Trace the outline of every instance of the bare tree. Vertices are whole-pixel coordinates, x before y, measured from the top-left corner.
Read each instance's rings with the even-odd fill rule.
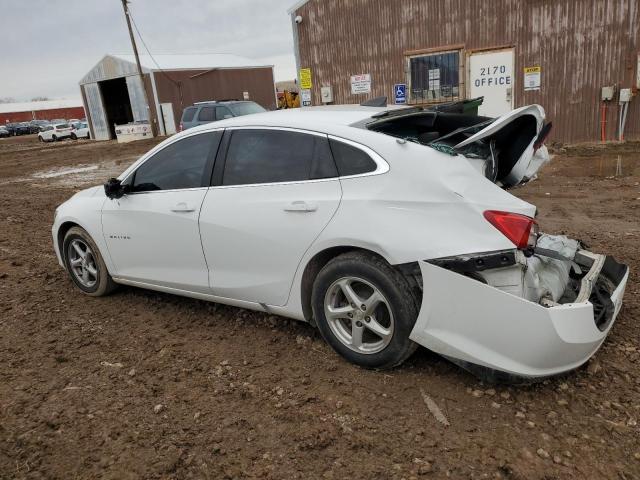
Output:
[[[32,102],[41,101],[46,101],[50,100],[49,97],[43,96],[36,96],[31,99]]]
[[[1,97],[0,100],[0,104],[13,103],[15,103],[15,99],[11,97]]]

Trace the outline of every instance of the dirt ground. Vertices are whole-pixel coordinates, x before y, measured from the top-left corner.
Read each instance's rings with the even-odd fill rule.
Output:
[[[52,249],[50,228],[54,209],[74,192],[115,175],[154,144],[154,140],[124,145],[108,142],[71,141],[42,145],[29,136],[0,141],[0,479],[87,479],[182,478],[333,479],[490,478],[539,479],[640,479],[640,307],[638,283],[640,240],[640,145],[563,148],[537,179],[513,193],[537,205],[542,230],[580,238],[595,251],[610,253],[631,266],[632,273],[625,298],[626,303],[606,343],[587,365],[565,376],[527,387],[487,385],[438,356],[421,348],[404,366],[388,372],[367,371],[348,364],[331,351],[311,326],[277,317],[139,289],[123,288],[110,297],[92,298],[81,295],[57,263]],[[444,411],[450,426],[436,421],[423,400],[423,391]]]

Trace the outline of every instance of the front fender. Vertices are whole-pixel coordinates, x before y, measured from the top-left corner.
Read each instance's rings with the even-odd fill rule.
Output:
[[[54,249],[60,265],[64,268],[65,266],[62,257],[62,246],[59,241],[59,235],[61,228],[65,228],[71,224],[76,225],[84,229],[91,237],[96,244],[104,260],[108,270],[111,274],[115,274],[115,266],[111,259],[102,231],[101,215],[102,209],[105,199],[104,195],[100,195],[98,190],[94,188],[80,192],[64,203],[57,208],[55,218],[52,227],[52,237]]]

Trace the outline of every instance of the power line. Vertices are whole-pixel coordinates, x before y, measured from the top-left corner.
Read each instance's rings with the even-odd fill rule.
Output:
[[[129,8],[129,15],[140,40],[149,56],[160,72],[161,73],[176,86],[180,89],[181,85],[179,82],[170,77],[160,66],[151,53],[146,43],[143,38],[132,14]]]

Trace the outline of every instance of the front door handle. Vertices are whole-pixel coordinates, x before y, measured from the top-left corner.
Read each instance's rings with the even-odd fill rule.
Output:
[[[172,208],[171,209],[172,212],[183,213],[194,212],[196,207],[188,205],[186,202],[179,202]]]
[[[317,210],[317,204],[305,202],[306,201],[293,201],[284,207],[284,211],[295,212],[313,212]]]

